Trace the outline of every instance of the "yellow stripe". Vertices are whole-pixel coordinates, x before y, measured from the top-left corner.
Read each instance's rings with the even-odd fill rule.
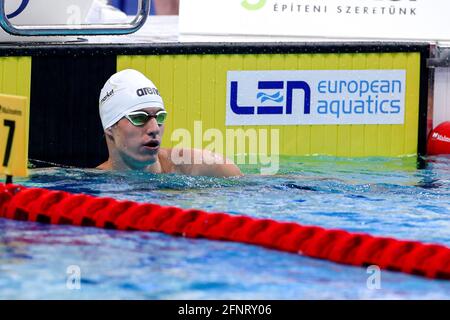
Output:
[[[279,150],[280,154],[288,154],[290,149],[292,147],[288,140],[286,135],[290,126],[289,127],[279,126],[270,126],[269,130],[279,130],[280,134]],[[268,70],[286,70],[286,55],[272,55],[267,57],[270,64]],[[264,152],[262,153],[269,153],[270,149]],[[270,144],[275,142],[270,140]],[[261,153],[261,150],[258,151]],[[270,137],[270,133],[268,136]]]
[[[361,157],[365,156],[364,142],[365,136],[365,125],[351,125],[350,132],[351,141],[350,142],[350,151],[349,155],[352,157]],[[352,69],[357,70],[363,70],[367,68],[367,55],[354,54],[352,58],[353,65]]]
[[[314,125],[312,126],[298,126],[298,133],[297,137],[300,137],[304,135],[306,131],[310,130],[310,152],[305,154],[318,155],[326,155],[328,154],[335,155],[337,133],[336,135],[337,127],[335,126]],[[329,63],[332,65],[337,63],[337,55],[313,55],[310,54],[299,57],[299,70],[325,70],[330,69]],[[300,155],[304,153],[301,146],[302,142],[298,140],[297,145],[297,149]]]
[[[392,129],[392,125],[378,125],[378,133],[377,131],[378,139],[378,149],[377,153],[380,154],[388,155],[388,156],[392,155],[391,149]],[[385,54],[381,57],[379,67],[382,69],[393,69],[393,53]]]
[[[226,87],[227,71],[233,68],[229,65],[230,61],[230,56],[220,55],[215,57],[216,62],[214,71],[215,73],[215,89],[214,96],[215,94],[214,111],[214,128],[219,129],[222,133],[225,129],[225,109],[226,97],[225,95],[226,91]]]
[[[365,125],[364,141],[365,155],[369,157],[373,156],[384,155],[379,153],[378,146],[378,125]],[[381,55],[377,53],[375,54],[367,54],[367,70],[375,70],[380,69],[380,59]]]
[[[0,57],[0,63],[1,67],[0,68],[1,75],[0,82],[0,89],[3,94],[19,95],[23,96],[30,97],[31,75],[31,57]]]
[[[351,131],[351,125],[338,125],[337,128],[337,153],[336,151],[337,156],[349,156],[351,153],[351,138],[352,140]],[[349,70],[353,69],[353,60],[354,54],[343,54],[339,56],[339,70]]]
[[[285,155],[302,154],[310,154],[310,126],[288,126],[286,127],[280,127],[280,153]],[[299,70],[299,59],[295,58],[294,59],[289,55],[284,55],[284,67],[280,70]],[[297,142],[298,140],[300,149],[297,149]]]
[[[405,119],[405,145],[403,154],[409,155],[416,154],[417,152],[418,137],[416,133],[418,130],[419,104],[420,73],[420,55],[408,55],[406,58],[406,66],[408,71],[407,76],[407,88],[406,92],[407,108]]]
[[[325,150],[324,154],[329,155],[338,155],[342,148],[339,142],[340,137],[341,137],[340,133],[342,126],[331,125],[322,126],[324,127],[325,135],[322,134],[324,141]],[[322,61],[322,68],[326,70],[330,70],[330,66],[336,65],[341,66],[342,63],[345,67],[345,62],[340,61],[345,57],[335,54],[331,54],[333,55],[323,56]],[[346,67],[342,69],[350,69]]]
[[[405,127],[402,125],[391,125],[391,132],[392,136],[390,149],[391,151],[391,155],[393,156],[401,154],[409,154],[405,149]],[[399,69],[407,69],[407,53],[400,53],[393,56],[393,65],[398,66]],[[415,107],[409,103],[407,94],[405,102],[408,107],[406,110],[407,114],[411,112],[418,112],[418,102],[416,107]],[[415,134],[416,138],[414,140],[415,145],[413,150],[416,150],[417,146],[417,134]],[[407,82],[411,84],[415,81],[408,81],[409,74],[407,74]],[[417,92],[420,87],[416,87]]]
[[[216,62],[214,56],[208,56],[208,58],[201,58],[201,69],[200,82],[201,94],[199,98],[200,102],[200,118],[203,124],[203,128],[206,132],[206,130],[215,128],[214,124],[215,114],[215,74],[210,70],[215,70]],[[208,145],[215,141],[205,141],[205,144]]]

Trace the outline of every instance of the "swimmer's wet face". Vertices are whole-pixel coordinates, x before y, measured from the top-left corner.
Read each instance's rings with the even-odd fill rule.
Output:
[[[122,160],[129,168],[136,169],[142,169],[156,162],[161,143],[161,141],[164,130],[165,111],[158,107],[150,107],[133,112],[125,116],[110,128],[107,132],[110,136],[111,140],[114,144],[115,149]]]
[[[166,115],[164,103],[159,91],[150,79],[136,70],[126,69],[111,76],[106,82],[99,95],[99,111],[106,138],[109,154],[109,158],[105,166],[119,170],[128,169],[142,170],[158,161],[159,148],[164,127],[163,126]]]
[[[243,175],[238,168],[232,163],[216,163],[216,159],[225,162],[222,158],[209,151],[179,148],[169,149],[160,147],[164,130],[164,123],[167,115],[163,99],[153,82],[140,72],[130,69],[126,69],[113,75],[107,80],[100,93],[99,100],[99,112],[106,139],[109,155],[108,160],[101,164],[97,168],[107,170],[144,170],[154,173],[179,173],[193,175],[216,176],[224,177],[229,176],[238,176]],[[199,158],[204,159],[205,163],[197,165],[177,162],[174,158],[174,153],[184,159],[184,155],[188,156],[190,160]]]

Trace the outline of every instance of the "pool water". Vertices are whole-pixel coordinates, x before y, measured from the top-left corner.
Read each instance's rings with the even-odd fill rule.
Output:
[[[174,237],[157,233],[130,232],[66,226],[54,226],[0,219],[0,299],[7,299],[450,299],[450,282],[387,271],[382,271],[378,289],[367,284],[371,274],[364,268],[347,266],[244,244]],[[61,168],[35,168],[28,179],[16,179],[15,183],[58,190],[190,208],[286,221],[411,240],[450,245],[450,158],[440,157],[427,159],[426,169],[417,169],[416,158],[374,158],[356,159],[321,157],[283,157],[279,174],[275,176],[260,176],[258,166],[243,166],[246,177],[228,179],[171,175],[155,175],[139,172],[127,173]],[[80,289],[74,289],[72,278],[69,266],[76,266],[80,272]]]

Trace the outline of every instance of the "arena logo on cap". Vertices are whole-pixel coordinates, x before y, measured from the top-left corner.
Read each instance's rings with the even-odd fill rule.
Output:
[[[160,96],[159,91],[155,88],[147,87],[145,88],[141,88],[137,90],[136,94],[140,97],[147,95],[156,95]]]
[[[111,97],[114,95],[114,89],[110,90],[112,91],[107,92],[105,96],[101,99],[101,103],[103,104],[104,103]]]
[[[406,70],[318,70],[316,71],[229,71],[227,77],[227,94],[226,125],[295,125],[308,124],[313,125],[336,124],[404,124],[405,109]]]

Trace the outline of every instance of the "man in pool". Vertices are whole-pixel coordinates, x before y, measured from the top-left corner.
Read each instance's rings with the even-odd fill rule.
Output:
[[[102,125],[104,129],[109,155],[108,160],[96,168],[106,170],[143,170],[153,173],[175,173],[189,175],[226,177],[243,175],[235,164],[219,155],[205,150],[191,149],[169,149],[160,147],[167,113],[162,98],[152,81],[136,70],[127,69],[113,75],[106,83],[101,91],[99,102],[99,109]]]

